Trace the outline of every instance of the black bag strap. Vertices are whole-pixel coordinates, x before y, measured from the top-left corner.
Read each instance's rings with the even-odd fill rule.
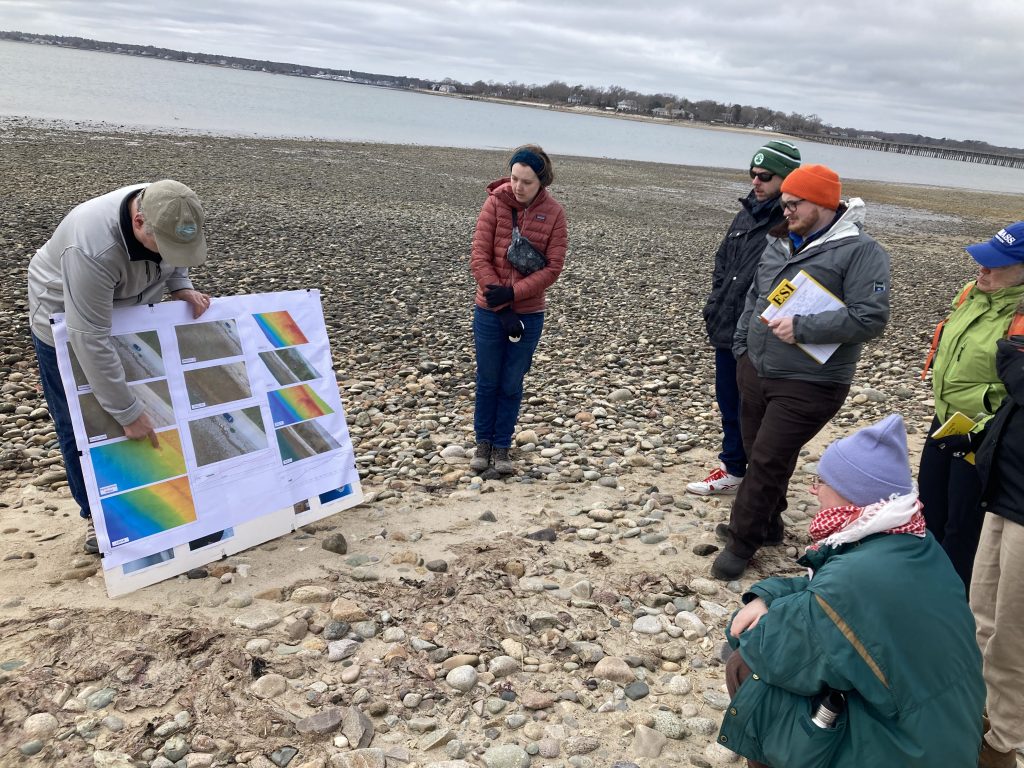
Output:
[[[511,209],[513,224],[513,228],[517,228],[518,227],[517,216],[517,212],[515,208]]]

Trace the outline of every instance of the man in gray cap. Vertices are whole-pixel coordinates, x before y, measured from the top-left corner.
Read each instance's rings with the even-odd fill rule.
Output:
[[[702,480],[688,483],[687,492],[702,495],[735,493],[746,471],[747,461],[740,430],[740,397],[737,381],[737,367],[732,348],[737,322],[744,309],[745,298],[762,253],[767,245],[767,233],[783,221],[783,212],[779,205],[782,181],[802,162],[800,152],[791,142],[772,139],[756,151],[750,162],[751,191],[739,201],[742,207],[733,220],[715,255],[712,288],[703,310],[709,340],[715,351],[715,392],[723,427],[723,448],[719,456],[720,466]]]
[[[197,318],[210,306],[210,297],[194,289],[187,268],[203,264],[207,255],[203,207],[191,188],[170,179],[125,187],[77,205],[60,223],[51,238],[35,254],[28,267],[29,320],[39,366],[42,387],[57,434],[71,493],[88,525],[84,550],[93,555],[98,549],[67,400],[59,370],[50,323],[51,314],[64,312],[70,345],[98,403],[119,424],[129,439],[147,439],[157,446],[153,422],[142,403],[127,386],[124,368],[111,339],[112,309],[158,302],[166,289],[172,298],[188,302]]]

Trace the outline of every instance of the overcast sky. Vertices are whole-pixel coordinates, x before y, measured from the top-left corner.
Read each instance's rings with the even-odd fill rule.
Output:
[[[1003,146],[1024,147],[1024,100],[1020,95],[1024,58],[1024,0],[859,0],[852,2],[809,0],[631,0],[174,0],[156,3],[145,0],[0,0],[0,29],[61,35],[421,78],[546,84],[554,80],[599,87],[616,86],[645,93],[671,93],[693,100],[710,99],[818,116],[830,125],[984,141]]]

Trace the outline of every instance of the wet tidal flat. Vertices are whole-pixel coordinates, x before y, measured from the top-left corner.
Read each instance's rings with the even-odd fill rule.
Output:
[[[0,168],[0,258],[8,274],[23,276],[29,259],[71,206],[121,185],[173,175],[198,190],[208,213],[209,262],[192,272],[196,287],[215,296],[311,288],[321,290],[334,364],[364,481],[445,487],[448,467],[431,459],[447,445],[472,443],[473,348],[470,319],[474,286],[468,268],[471,236],[487,183],[503,174],[504,152],[310,141],[284,141],[45,129],[9,119],[0,125],[4,163]],[[713,356],[700,321],[715,249],[749,184],[744,168],[727,170],[555,156],[556,180],[550,191],[566,206],[571,245],[565,271],[549,292],[545,330],[527,385],[520,427],[538,433],[537,447],[571,445],[534,477],[581,478],[588,470],[602,472],[642,440],[652,442],[655,462],[672,462],[686,449],[716,447],[719,427],[713,408]],[[1013,196],[862,182],[844,189],[867,200],[867,229],[892,253],[892,321],[883,339],[867,346],[850,399],[836,423],[853,426],[896,409],[922,423],[928,418],[930,389],[916,378],[931,330],[973,268],[962,246],[988,237],[1020,212]],[[15,411],[42,406],[25,317],[24,280],[11,279],[3,287],[0,357],[5,374],[21,374],[4,388],[1,469],[18,474],[49,466],[55,456],[49,423]],[[185,342],[187,354],[209,359],[235,350],[230,329],[210,329]],[[245,389],[198,377],[194,402],[229,402]],[[308,379],[303,362],[281,354],[265,363],[281,384]],[[124,353],[140,365],[139,377],[154,375],[161,351],[127,338]]]

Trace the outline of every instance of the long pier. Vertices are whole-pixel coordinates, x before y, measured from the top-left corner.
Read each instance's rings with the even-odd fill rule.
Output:
[[[1024,155],[1010,155],[975,151],[971,150],[924,145],[899,143],[868,139],[844,137],[816,134],[791,133],[790,135],[809,141],[861,149],[930,157],[1014,168],[1024,168]]]

